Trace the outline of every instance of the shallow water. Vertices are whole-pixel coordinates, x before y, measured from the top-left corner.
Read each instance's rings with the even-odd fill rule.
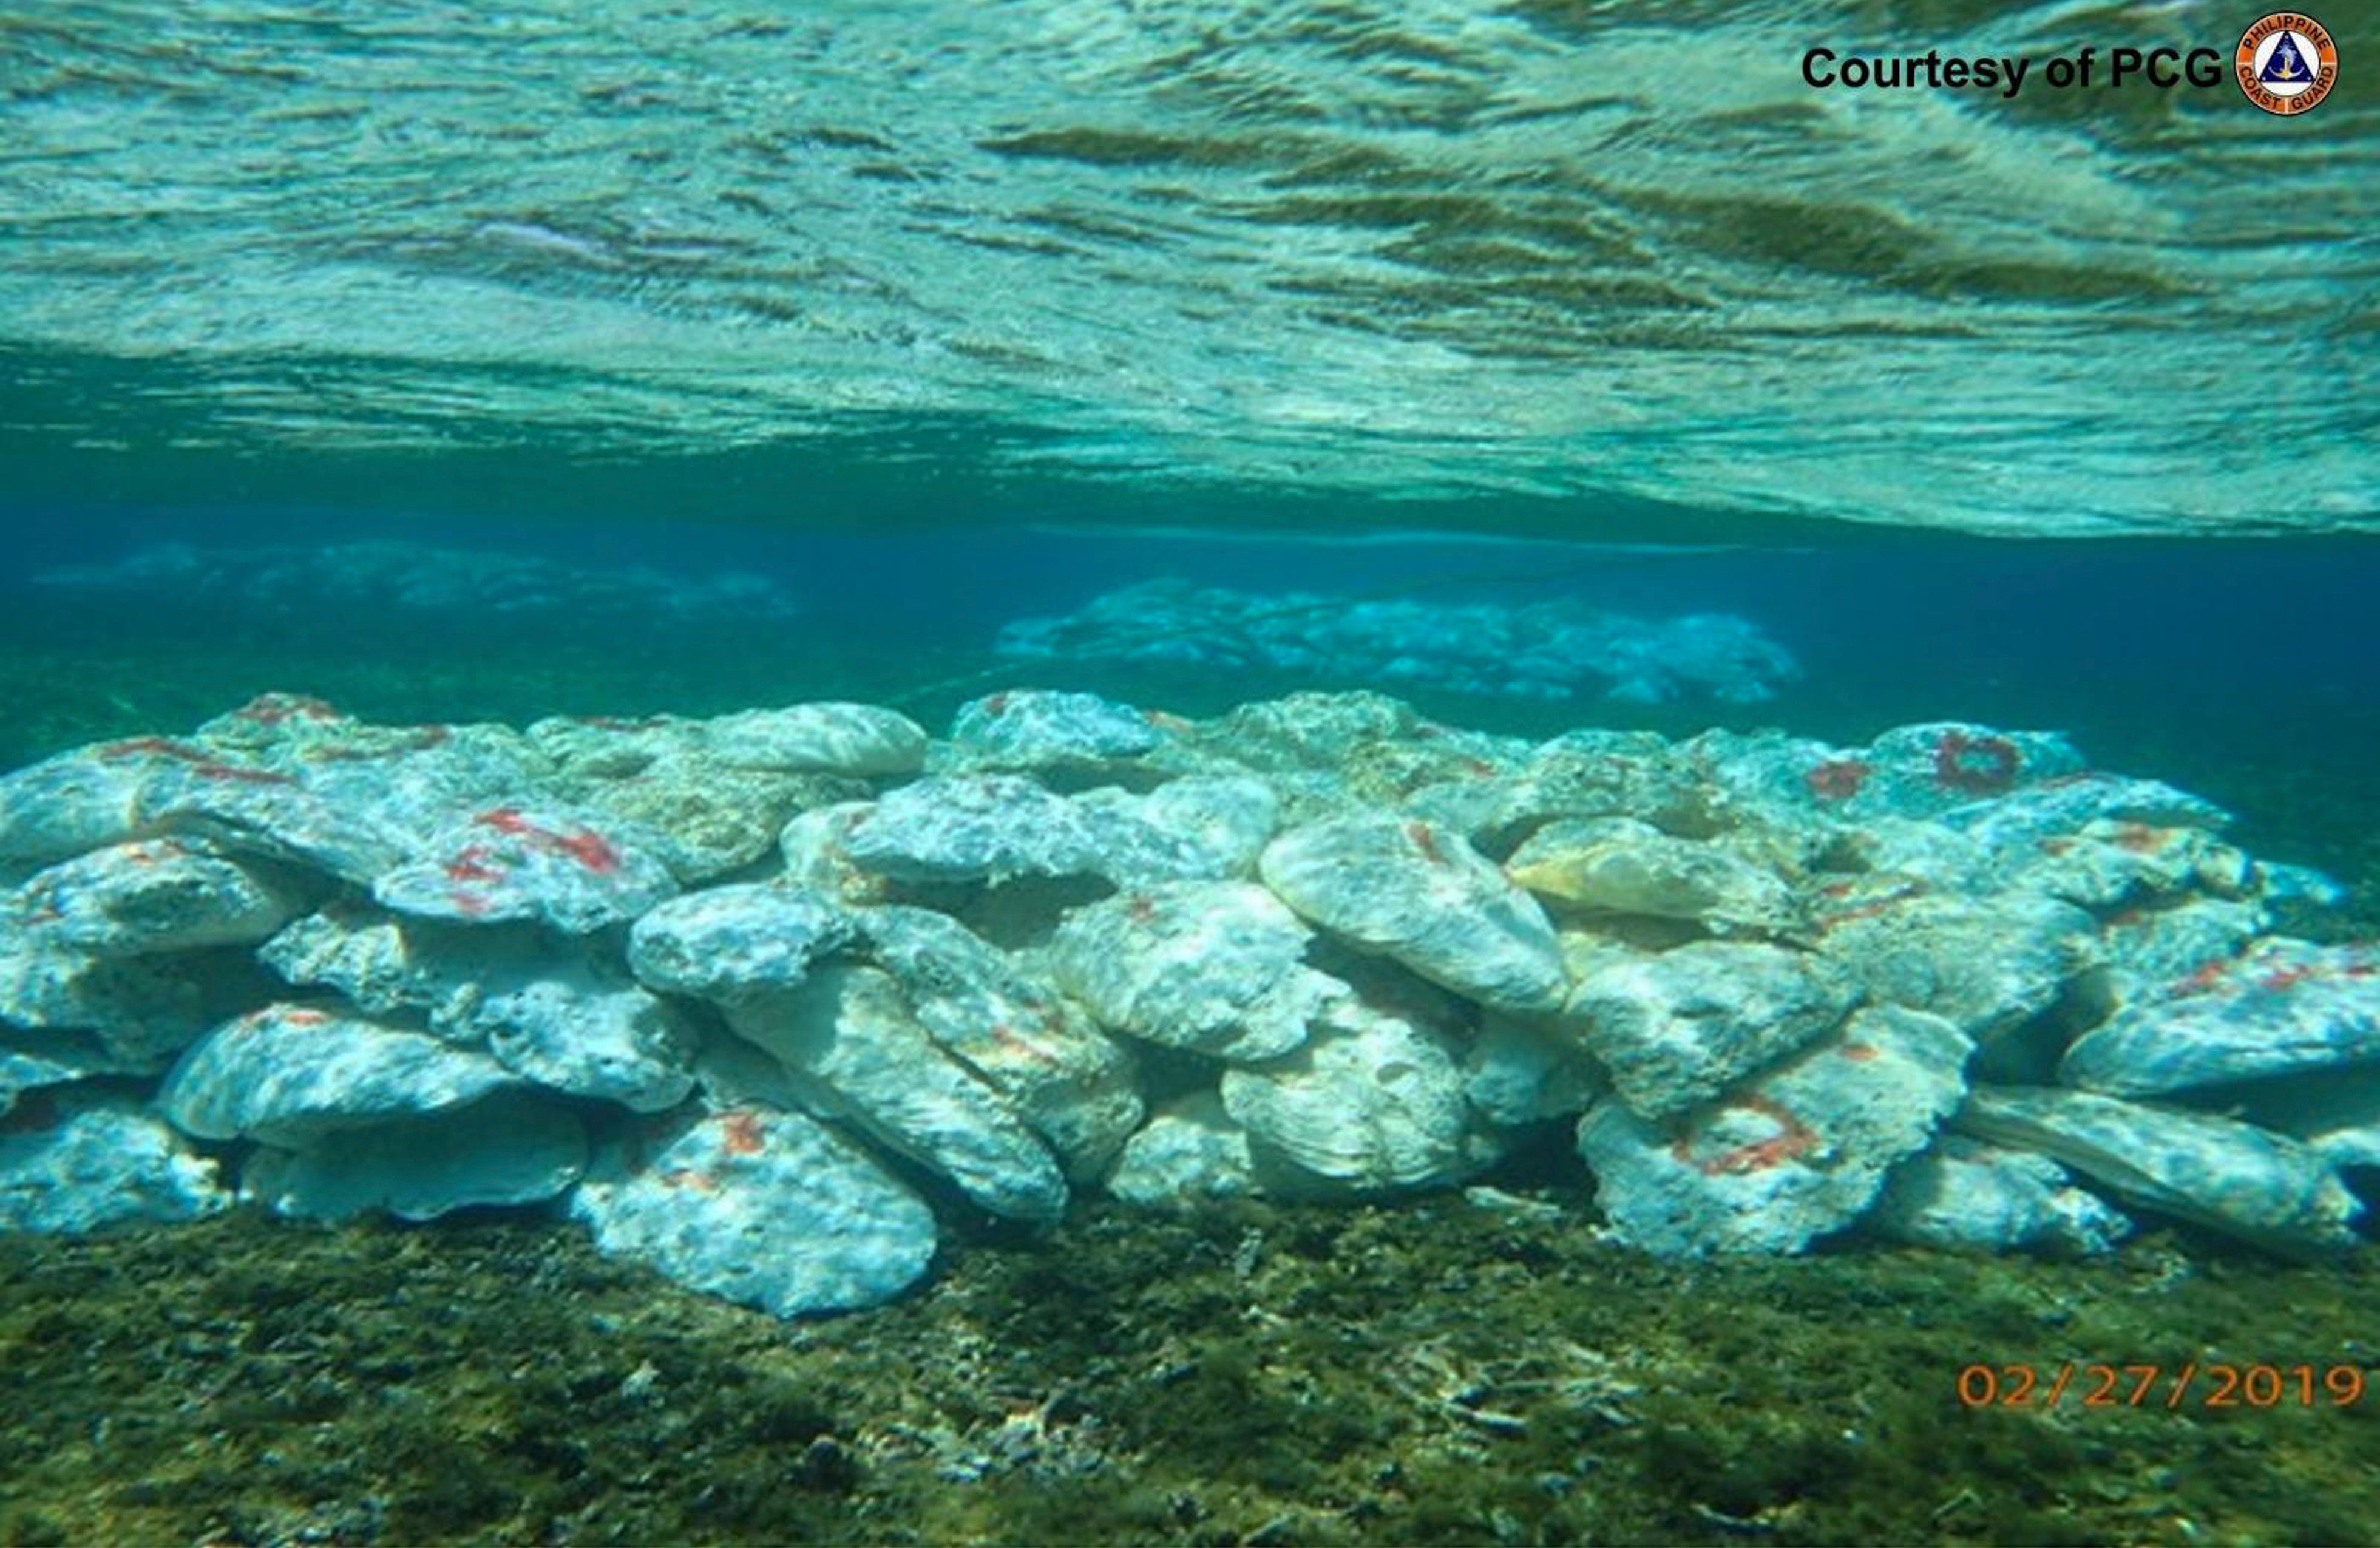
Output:
[[[2245,18],[2206,0],[2145,6],[1763,4],[1633,9],[1575,4],[1138,7],[1081,0],[788,15],[727,6],[434,7],[403,15],[209,1],[76,7],[0,22],[11,63],[0,206],[17,235],[0,266],[16,388],[0,419],[65,446],[171,445],[279,456],[475,452],[474,476],[516,482],[516,458],[688,457],[694,478],[761,482],[735,492],[646,480],[655,500],[814,518],[820,470],[886,461],[971,506],[974,481],[1062,469],[1191,503],[1195,520],[1241,522],[1282,501],[1340,525],[1374,523],[1331,497],[1406,502],[1497,491],[1534,527],[1571,525],[1566,495],[1603,495],[1644,516],[1706,508],[2022,533],[2326,529],[2374,518],[2368,172],[2380,125],[2362,71],[2299,124],[2244,110],[2234,92],[2142,89],[1986,96],[1812,92],[1797,69],[1805,48],[2048,55],[2084,44],[2230,44]]]
[[[2245,18],[2197,0],[2145,6],[1758,6],[922,4],[801,16],[729,4],[371,7],[204,3],[66,6],[0,25],[0,772],[93,746],[152,746],[273,690],[392,726],[707,715],[835,699],[892,707],[941,737],[961,706],[1008,689],[1098,692],[1174,726],[1307,689],[1393,693],[1429,724],[1541,742],[1574,729],[1782,732],[1849,750],[1920,722],[2066,733],[2089,768],[2164,780],[2226,808],[2240,847],[2339,884],[2268,928],[2327,943],[2380,936],[2380,420],[2374,359],[2371,39],[2318,114],[2284,123],[2220,92],[1813,94],[1793,71],[1803,47],[2050,53],[2086,41],[2229,44]],[[1181,1217],[1131,1209],[1085,1182],[1054,1228],[996,1219],[911,1160],[884,1162],[936,1214],[933,1269],[890,1306],[784,1323],[598,1252],[556,1210],[468,1209],[429,1225],[219,1219],[0,1240],[0,1340],[29,1399],[0,1434],[0,1541],[2362,1541],[2380,1530],[2365,1456],[2380,1397],[2372,1243],[2301,1262],[2155,1207],[2102,1259],[1970,1258],[1888,1242],[1863,1219],[1803,1257],[1663,1262],[1611,1240],[1563,1115],[1460,1188],[1337,1203],[1239,1199]],[[2044,1412],[1961,1403],[1961,1370],[2131,1360],[2364,1372],[2359,1402]],[[1154,1093],[1213,1083],[1212,1061],[1147,1050]],[[45,1100],[0,1110],[0,1151],[54,1121]]]

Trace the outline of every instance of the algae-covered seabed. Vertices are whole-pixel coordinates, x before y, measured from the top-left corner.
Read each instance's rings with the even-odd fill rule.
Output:
[[[2157,1407],[1969,1411],[1956,1380],[1970,1363],[2380,1365],[2380,1248],[2335,1265],[2289,1265],[2189,1231],[2151,1230],[2106,1263],[1974,1261],[1856,1244],[1804,1260],[1675,1266],[1597,1243],[1593,1207],[1559,1129],[1492,1179],[1526,1202],[1517,1214],[1448,1194],[1382,1208],[1237,1206],[1176,1222],[1089,1199],[1046,1237],[950,1215],[936,1275],[891,1308],[789,1326],[599,1258],[574,1226],[513,1218],[329,1229],[235,1216],[79,1240],[0,1238],[1,1542],[2345,1542],[2380,1536],[2380,1378],[2357,1407]],[[819,645],[633,653],[570,646],[297,641],[285,628],[177,638],[170,654],[123,633],[121,617],[42,633],[5,655],[11,764],[85,738],[186,726],[268,686],[321,693],[385,720],[669,709],[696,713],[832,694],[892,700],[938,725],[984,661],[822,655]],[[2192,735],[2188,714],[2138,721],[2084,729],[2086,749],[2113,766],[2175,778],[2239,807],[2252,850],[2329,865],[2357,894],[2325,933],[2373,931],[2371,786],[2352,749],[2249,735]],[[1733,717],[1864,737],[1881,706],[1851,692]],[[1204,713],[1260,689],[1107,675],[1067,682]],[[1714,717],[1692,708],[1635,717],[1683,734]],[[1551,729],[1601,712],[1536,710]]]
[[[1596,1243],[1579,1209],[1520,1219],[1450,1197],[1386,1209],[1231,1209],[1177,1223],[1089,1204],[1046,1241],[958,1240],[931,1286],[888,1309],[795,1327],[685,1293],[596,1254],[567,1227],[498,1222],[326,1230],[235,1215],[197,1226],[74,1241],[0,1240],[0,1347],[12,1389],[0,1445],[0,1536],[11,1542],[2364,1542],[2380,1521],[2380,1392],[2353,1408],[2062,1407],[2058,1412],[1962,1409],[1955,1379],[1968,1362],[2374,1362],[2380,1252],[2342,1267],[2287,1267],[2158,1232],[2087,1268],[1876,1250],[1794,1261],[1668,1265]]]

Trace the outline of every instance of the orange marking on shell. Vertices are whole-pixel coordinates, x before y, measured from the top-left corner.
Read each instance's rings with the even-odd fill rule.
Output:
[[[1820,1138],[1800,1117],[1772,1099],[1756,1093],[1728,1100],[1725,1105],[1749,1110],[1772,1119],[1780,1126],[1779,1133],[1766,1140],[1751,1142],[1703,1159],[1694,1159],[1688,1140],[1682,1138],[1671,1145],[1671,1155],[1706,1176],[1740,1175],[1765,1170],[1803,1154],[1817,1145]]]
[[[2127,822],[2119,825],[2111,840],[2119,847],[2133,853],[2153,853],[2162,847],[2167,835],[2163,831],[2137,822]]]
[[[746,1155],[757,1153],[762,1149],[765,1141],[765,1131],[757,1115],[747,1110],[738,1110],[722,1115],[722,1150],[730,1154]]]

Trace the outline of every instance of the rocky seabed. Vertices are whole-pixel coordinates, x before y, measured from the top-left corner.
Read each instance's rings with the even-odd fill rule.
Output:
[[[1196,722],[1079,694],[1021,689],[972,701],[941,740],[890,709],[823,702],[721,716],[389,727],[294,695],[265,696],[188,734],[82,747],[0,780],[0,1228],[62,1232],[251,1205],[320,1220],[500,1206],[565,1213],[602,1247],[692,1287],[787,1316],[880,1303],[929,1272],[941,1222],[973,1212],[1045,1224],[1086,1190],[1172,1211],[1243,1196],[1349,1201],[1463,1186],[1551,1125],[1568,1126],[1609,1237],[1658,1254],[1796,1253],[1825,1238],[2083,1255],[2107,1250],[2146,1212],[2301,1256],[2356,1242],[2355,1169],[2380,1166],[2380,949],[2272,935],[2275,905],[2336,903],[2330,883],[2226,843],[2226,812],[2162,783],[2093,770],[2060,736],[1949,724],[1902,727],[1850,750],[1777,734],[1572,732],[1541,743],[1439,725],[1378,694],[1300,694]]]

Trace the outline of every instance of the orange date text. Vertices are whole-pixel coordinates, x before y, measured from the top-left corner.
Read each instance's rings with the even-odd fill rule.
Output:
[[[1961,1368],[1956,1377],[1957,1399],[1962,1408],[2054,1408],[2067,1403],[2083,1408],[2348,1408],[2363,1400],[2368,1372],[2355,1365],[2181,1363],[2088,1364],[2070,1361],[2055,1365],[1973,1363]]]

